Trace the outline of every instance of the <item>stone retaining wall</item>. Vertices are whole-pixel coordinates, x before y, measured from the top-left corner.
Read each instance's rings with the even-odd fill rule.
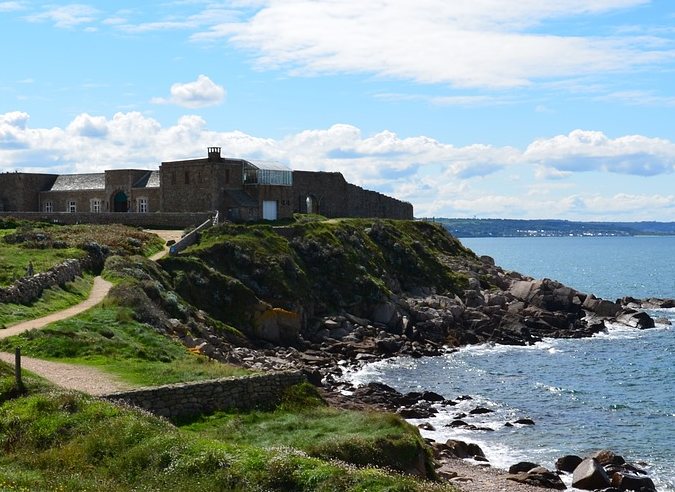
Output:
[[[69,213],[19,212],[0,212],[0,217],[10,217],[18,219],[48,222],[67,225],[80,224],[121,224],[139,227],[160,228],[176,228],[180,229],[194,227],[209,219],[213,214],[208,212],[200,213],[119,213],[108,212],[94,213],[85,212]]]
[[[193,230],[191,231],[182,238],[180,240],[170,247],[170,255],[176,255],[188,247],[195,244],[199,243],[199,233],[206,228],[210,227],[217,224],[217,213],[216,218],[212,219],[210,218]]]
[[[72,281],[78,276],[82,276],[82,265],[80,261],[75,259],[68,259],[56,265],[47,271],[30,276],[20,278],[10,286],[5,288],[0,288],[0,303],[5,303],[22,304],[26,305],[41,297],[43,291],[48,288],[57,285],[61,286],[68,282]]]
[[[174,384],[115,393],[101,396],[108,401],[121,401],[146,410],[158,416],[170,418],[188,417],[232,408],[247,409],[276,402],[281,394],[286,388],[306,381],[305,376],[299,371],[219,379],[207,381]]]

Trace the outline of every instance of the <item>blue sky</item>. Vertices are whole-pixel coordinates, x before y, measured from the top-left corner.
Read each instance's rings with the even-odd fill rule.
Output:
[[[350,182],[412,202],[417,217],[545,218],[624,221],[643,220],[675,221],[675,3],[664,0],[471,0],[237,0],[226,2],[204,0],[85,2],[0,1],[0,170],[60,173],[93,172],[117,168],[156,169],[163,160],[206,156],[207,146],[220,146],[226,156],[275,160],[299,170],[341,171]]]

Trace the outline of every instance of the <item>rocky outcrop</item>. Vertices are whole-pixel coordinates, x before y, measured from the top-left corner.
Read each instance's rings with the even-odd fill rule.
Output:
[[[656,492],[655,485],[645,470],[629,463],[622,457],[609,450],[602,450],[589,457],[584,458],[568,456],[558,461],[556,465],[568,464],[579,461],[572,471],[572,483],[573,487],[584,490],[600,490],[612,487],[616,490],[627,490],[645,492]],[[563,469],[557,468],[561,471],[569,473],[569,468]]]

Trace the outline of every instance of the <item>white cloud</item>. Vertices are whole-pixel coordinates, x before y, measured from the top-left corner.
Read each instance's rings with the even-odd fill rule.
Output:
[[[0,2],[0,13],[7,12],[13,12],[23,10],[27,8],[25,2],[11,1],[6,2]]]
[[[536,34],[536,28],[545,22],[576,16],[589,16],[647,4],[649,0],[576,0],[564,2],[534,0],[512,1],[506,9],[501,0],[480,0],[469,2],[448,2],[444,0],[383,0],[379,2],[316,0],[281,2],[269,0],[259,11],[242,22],[225,22],[193,36],[194,41],[224,38],[253,53],[258,67],[265,69],[283,68],[293,74],[370,73],[427,83],[451,84],[456,87],[513,87],[529,85],[535,80],[610,72],[622,72],[674,58],[674,53],[661,45],[659,38],[624,35],[581,37]]]
[[[71,4],[60,6],[50,6],[46,7],[45,11],[41,13],[28,16],[27,19],[32,22],[38,22],[49,21],[53,22],[56,27],[63,28],[71,28],[80,24],[94,22],[97,18],[98,10],[87,5],[79,4]]]
[[[665,139],[649,138],[639,135],[629,135],[610,140],[603,132],[576,130],[567,135],[560,135],[550,139],[538,140],[529,145],[524,154],[526,160],[563,172],[576,172],[599,171],[633,175],[650,176],[673,172],[675,168],[675,144]]]
[[[158,97],[150,101],[155,104],[172,104],[190,108],[196,108],[223,104],[225,98],[226,92],[224,88],[216,84],[208,77],[200,74],[198,78],[195,82],[173,84],[170,90],[171,96],[169,99]]]
[[[232,22],[241,14],[230,9],[220,8],[212,7],[214,8],[208,8],[196,14],[181,18],[169,18],[164,20],[134,24],[126,16],[120,15],[111,18],[105,21],[108,24],[116,26],[118,29],[127,33],[142,33],[164,31],[189,30],[195,30],[207,28],[222,23]]]
[[[76,117],[67,128],[68,132],[76,136],[89,137],[104,137],[108,134],[107,122],[104,117],[93,117],[85,113]]]

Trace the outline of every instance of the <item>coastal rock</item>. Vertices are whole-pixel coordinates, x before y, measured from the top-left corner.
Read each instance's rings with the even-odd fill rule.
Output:
[[[596,452],[592,457],[596,459],[600,464],[605,467],[611,465],[618,465],[620,466],[626,463],[625,459],[621,456],[610,450],[605,449]]]
[[[556,473],[552,472],[545,468],[537,465],[530,467],[534,463],[522,463],[510,468],[509,473],[505,478],[508,480],[533,486],[558,490],[565,490],[567,487]],[[529,468],[524,471],[510,471],[515,468]]]
[[[654,320],[646,313],[632,309],[624,309],[621,313],[614,318],[614,321],[638,329],[645,329],[654,328],[655,326]]]
[[[620,490],[628,490],[644,492],[652,491],[656,491],[655,484],[649,477],[630,474],[614,473],[611,480],[611,485]]]
[[[579,312],[583,303],[582,294],[556,281],[545,278],[541,279],[528,281],[517,281],[512,284],[508,292],[518,299],[545,310],[550,311]]]
[[[528,472],[533,469],[538,467],[541,465],[531,462],[520,462],[510,466],[508,472],[511,474],[516,474],[524,472]]]
[[[480,457],[485,458],[485,455],[480,446],[474,443],[468,443],[458,440],[448,440],[443,447],[443,449],[455,457],[464,459],[469,458]]]
[[[568,473],[573,473],[576,468],[580,465],[583,460],[584,459],[580,457],[575,455],[567,455],[556,460],[555,464],[556,470]]]
[[[615,317],[622,309],[621,305],[617,303],[597,298],[592,294],[587,296],[582,305],[583,309],[590,311],[601,317]]]
[[[611,485],[611,480],[602,466],[595,458],[585,458],[575,469],[573,473],[573,478],[572,485],[576,488],[586,490],[594,490],[603,489]]]
[[[482,407],[477,407],[468,412],[471,415],[479,415],[492,413],[495,411],[493,410]]]

